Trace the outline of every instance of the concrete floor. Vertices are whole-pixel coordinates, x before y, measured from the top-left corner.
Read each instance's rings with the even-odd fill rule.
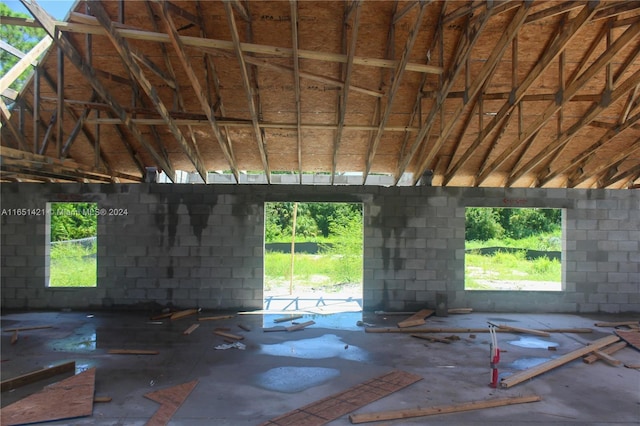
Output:
[[[434,406],[511,396],[540,395],[542,402],[420,418],[374,423],[391,425],[438,424],[473,425],[559,424],[600,425],[640,424],[640,370],[605,365],[601,360],[589,366],[578,360],[508,389],[489,388],[489,333],[459,334],[461,340],[449,344],[431,343],[402,334],[366,333],[355,323],[360,320],[378,326],[392,326],[403,317],[356,313],[338,313],[330,315],[308,314],[298,322],[314,320],[317,324],[296,332],[263,332],[263,327],[271,327],[280,314],[249,314],[219,321],[203,321],[190,336],[182,332],[197,321],[194,315],[178,320],[150,321],[148,312],[74,312],[2,312],[1,329],[52,324],[54,328],[21,332],[15,345],[10,345],[11,333],[2,333],[1,368],[2,380],[67,361],[76,361],[76,373],[96,366],[95,396],[111,396],[112,402],[95,404],[92,417],[46,423],[52,425],[144,425],[160,406],[145,398],[144,394],[197,379],[199,383],[173,417],[169,425],[256,425],[396,369],[420,375],[423,380],[360,409],[358,413]],[[430,318],[427,325],[437,327],[487,327],[487,320],[530,329],[588,327],[595,331],[589,334],[553,334],[548,338],[502,333],[497,334],[502,352],[500,374],[504,376],[581,347],[588,342],[612,333],[614,329],[594,327],[594,322],[633,320],[628,316],[503,314],[474,313]],[[3,407],[67,376],[62,375],[1,394]],[[231,333],[243,335],[246,349],[215,350],[224,340],[212,332],[219,327],[228,327]],[[640,352],[627,346],[614,356],[625,363],[640,364]],[[159,350],[159,355],[110,355],[106,351],[119,348]],[[348,417],[344,416],[330,423],[335,426],[350,424]],[[220,315],[222,312],[201,312],[200,316]],[[243,331],[237,324],[251,326],[251,331]]]

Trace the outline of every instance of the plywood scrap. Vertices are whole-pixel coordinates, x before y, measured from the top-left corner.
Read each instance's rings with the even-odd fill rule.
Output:
[[[627,346],[627,343],[624,341],[620,341],[608,346],[601,349],[600,352],[604,353],[608,355],[612,355],[614,353]],[[594,354],[591,354],[583,357],[583,362],[589,364],[593,363],[600,359],[599,357]]]
[[[317,426],[324,425],[364,406],[422,380],[421,376],[402,371],[396,370],[360,384],[346,390],[287,413],[261,424],[260,426],[290,426],[294,425]]]
[[[81,373],[48,386],[41,391],[0,409],[1,426],[6,426],[59,420],[92,415],[95,384],[95,367]]]
[[[315,321],[311,321],[313,320],[297,324],[287,327],[286,326],[286,331],[290,332],[293,331],[301,330],[311,325],[315,324]]]
[[[234,334],[223,331],[217,330],[218,331],[214,331],[214,334],[227,338],[234,340],[243,340],[244,338],[244,336]]]
[[[635,330],[631,331],[616,330],[615,332],[619,337],[625,341],[631,346],[640,351],[640,331]]]
[[[199,382],[195,380],[190,382],[145,394],[145,397],[162,405],[160,407],[153,416],[146,424],[146,426],[162,426],[167,425],[171,418],[183,403]]]
[[[236,316],[234,315],[217,315],[219,316],[202,317],[198,318],[198,321],[213,321],[227,319],[233,318]]]
[[[582,348],[575,350],[557,358],[538,365],[532,368],[525,370],[502,379],[499,385],[503,388],[508,388],[563,365],[581,357],[586,354],[596,351],[618,341],[619,337],[614,335],[610,335],[597,340]]]
[[[171,320],[175,320],[183,318],[189,316],[197,314],[199,311],[199,309],[185,309],[187,310],[178,311],[173,313],[170,317]]]
[[[420,325],[425,324],[426,318],[434,314],[435,311],[428,309],[422,309],[408,318],[404,320],[397,323],[398,328],[414,327]]]
[[[504,331],[508,332],[519,333],[529,334],[544,337],[549,337],[550,333],[544,331],[518,327],[510,326],[502,324],[495,324],[489,321],[489,324],[493,325]]]
[[[185,335],[189,335],[198,328],[200,324],[192,324],[191,326],[186,329],[183,333]]]
[[[420,417],[459,412],[498,407],[517,404],[529,403],[541,401],[542,397],[533,395],[534,396],[512,397],[502,398],[491,400],[479,401],[475,401],[451,405],[412,409],[388,411],[372,413],[351,414],[349,418],[352,424],[356,424],[376,421],[391,420]]]
[[[150,350],[130,349],[109,349],[108,354],[132,355],[155,355],[159,354],[159,351],[155,350]]]
[[[291,316],[277,318],[273,320],[273,322],[278,323],[286,322],[291,321],[298,319],[303,318],[303,315],[289,315]]]
[[[2,392],[18,388],[18,387],[33,383],[37,381],[42,380],[61,374],[68,372],[75,372],[75,361],[64,363],[59,365],[34,371],[14,378],[5,380],[1,382],[0,387]]]

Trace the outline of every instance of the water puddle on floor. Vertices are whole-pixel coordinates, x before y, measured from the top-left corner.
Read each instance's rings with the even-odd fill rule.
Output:
[[[519,359],[509,364],[508,363],[508,367],[518,370],[526,370],[551,360],[553,358],[522,358],[524,359]]]
[[[355,361],[364,361],[368,359],[368,353],[357,346],[348,345],[337,336],[332,334],[328,334],[320,337],[307,339],[289,341],[282,343],[261,345],[259,353],[268,355],[310,359],[318,359],[331,358],[335,357]]]
[[[50,345],[54,351],[67,352],[91,352],[96,350],[97,340],[97,335],[94,324],[86,324],[74,330],[73,334],[67,337],[61,339],[57,339],[51,342]]]
[[[287,393],[296,393],[324,383],[340,375],[339,370],[331,368],[311,367],[277,367],[257,375],[255,382],[257,386],[270,390]]]
[[[515,346],[526,348],[543,349],[547,349],[550,347],[557,347],[559,344],[555,342],[543,340],[536,337],[523,336],[518,339],[520,340],[513,341],[509,341],[508,343]]]

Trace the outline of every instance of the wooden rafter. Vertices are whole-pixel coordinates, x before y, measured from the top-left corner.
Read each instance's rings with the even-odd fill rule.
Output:
[[[524,100],[527,92],[533,84],[548,68],[577,34],[580,29],[584,27],[596,11],[595,4],[589,2],[576,17],[566,24],[561,25],[562,30],[553,40],[550,46],[544,50],[541,56],[536,62],[533,69],[529,72],[523,81],[513,89],[509,96],[508,102],[503,105],[486,127],[482,128],[478,135],[467,150],[454,166],[447,171],[445,178],[446,185],[458,171],[476,152],[479,146],[484,144],[486,138],[498,128],[505,129],[501,122],[511,116],[514,108]],[[497,146],[497,138],[490,145],[490,149]],[[548,100],[555,100],[557,95],[554,94],[553,98]]]
[[[298,35],[298,4],[296,0],[290,0],[291,26],[292,39],[293,61],[294,97],[295,95],[296,113],[296,145],[297,159],[299,179],[300,179],[299,183],[302,184],[303,176],[302,151],[302,129],[301,125],[302,121],[301,108],[300,68],[298,50],[299,46]]]
[[[240,71],[247,99],[249,113],[253,126],[254,134],[268,184],[271,180],[271,173],[266,151],[265,146],[264,135],[259,126],[259,122],[256,107],[252,93],[250,79],[236,24],[232,6],[225,1],[224,5],[228,23],[230,29],[234,47],[240,66]]]
[[[331,173],[331,184],[333,184],[336,172],[338,160],[338,153],[342,137],[347,109],[348,98],[353,69],[353,60],[355,53],[357,42],[358,31],[360,23],[360,4],[359,0],[354,0],[352,5],[355,15],[353,19],[350,43],[346,53],[349,58],[344,69],[343,75],[344,83],[342,92],[339,98],[338,109],[338,126],[334,136],[333,155]],[[343,29],[348,26],[348,15],[346,15],[343,25]],[[342,35],[346,39],[346,33]]]
[[[613,43],[609,49],[602,53],[592,65],[573,81],[567,85],[566,89],[561,95],[560,102],[555,102],[549,105],[539,118],[529,126],[522,136],[513,142],[495,159],[491,165],[479,171],[476,183],[478,185],[482,183],[490,174],[504,163],[520,146],[541,129],[556,112],[563,107],[567,100],[574,96],[590,79],[605,67],[615,56],[618,52],[629,44],[640,32],[640,26],[630,27]],[[582,119],[580,127],[588,120]],[[628,92],[632,88],[627,88],[624,93]]]
[[[419,10],[413,26],[409,31],[406,43],[400,59],[394,72],[391,86],[387,94],[387,98],[386,107],[382,116],[376,133],[370,145],[367,156],[367,160],[363,176],[365,182],[369,174],[383,133],[391,112],[391,108],[396,94],[400,86],[403,74],[406,69],[411,51],[419,33],[421,24],[429,2],[421,2],[419,6]]]
[[[68,40],[63,34],[56,35],[55,21],[33,0],[28,1],[20,0],[23,4],[40,24],[45,31],[49,34],[62,49],[65,55],[72,64],[81,72],[101,98],[110,105],[113,110],[126,125],[129,130],[140,143],[151,154],[154,159],[160,166],[172,182],[175,174],[172,167],[164,161],[164,159],[151,147],[135,124],[131,123],[131,117],[126,113],[115,99],[97,79],[92,67],[86,62],[77,50]]]

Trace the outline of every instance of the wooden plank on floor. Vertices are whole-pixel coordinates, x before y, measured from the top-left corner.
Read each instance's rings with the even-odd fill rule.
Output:
[[[320,426],[326,424],[390,394],[400,390],[422,379],[421,376],[398,370],[391,372],[370,380],[346,390],[287,413],[261,424],[260,426],[289,426],[293,425]]]
[[[185,335],[189,335],[199,327],[199,324],[192,324],[191,326],[186,329],[183,333]]]
[[[0,385],[0,391],[3,392],[17,388],[37,381],[42,380],[70,371],[75,373],[75,361],[64,363],[59,365],[34,371],[14,378],[2,381]]]
[[[197,314],[199,311],[199,309],[186,309],[188,310],[177,311],[179,312],[174,312],[170,317],[171,320],[175,320],[183,318],[189,316]]]
[[[233,318],[236,316],[234,315],[217,315],[219,316],[202,317],[198,318],[198,321],[213,321],[227,319]]]
[[[231,339],[236,340],[243,340],[244,338],[244,336],[234,334],[225,332],[223,331],[214,331],[214,334]]]
[[[581,357],[586,354],[596,351],[618,341],[620,337],[613,335],[611,335],[592,342],[586,346],[568,353],[560,357],[504,378],[500,382],[500,386],[503,388],[508,388],[551,370]]]
[[[640,321],[627,321],[623,322],[599,322],[594,324],[595,326],[600,327],[609,327],[630,326],[636,326],[640,325]]]
[[[425,324],[426,318],[434,314],[435,311],[428,309],[422,309],[408,318],[404,320],[397,323],[398,328],[403,328],[412,327],[420,325]]]
[[[193,381],[148,393],[143,396],[162,405],[160,407],[146,424],[146,426],[162,426],[167,425],[171,418],[193,390],[199,381],[195,380]]]
[[[476,401],[444,406],[439,406],[424,408],[401,410],[388,411],[372,413],[351,414],[349,418],[352,424],[358,424],[362,423],[386,420],[394,420],[427,416],[482,409],[499,407],[510,405],[537,402],[543,398],[535,396],[514,397],[500,398],[492,400]]]
[[[640,351],[640,331],[634,330],[635,331],[630,331],[616,330],[615,332],[619,337],[625,341],[631,346]]]
[[[93,409],[93,404],[95,385],[95,368],[91,368],[79,374],[48,386],[38,393],[31,395],[5,407],[0,410],[1,426],[7,426],[66,419],[92,415]]]
[[[493,325],[507,332],[521,333],[534,335],[542,337],[550,337],[549,333],[544,331],[525,328],[520,327],[516,327],[503,324],[495,324],[489,321],[489,324]]]
[[[108,354],[131,355],[155,355],[159,354],[159,351],[153,350],[128,349],[110,349],[109,351],[108,349]]]
[[[407,329],[387,327],[366,327],[364,332],[371,333],[488,333],[490,328],[457,328],[453,327],[449,328],[429,327],[411,328]],[[550,333],[591,333],[594,331],[589,328],[574,328],[566,329],[562,328],[560,329],[552,329],[538,330]],[[496,332],[509,332],[509,331],[502,329],[497,329]]]
[[[51,325],[45,325],[41,326],[33,326],[27,327],[9,328],[2,330],[5,332],[18,332],[22,331],[35,330],[53,328],[53,326]]]
[[[624,341],[620,341],[604,348],[599,351],[601,352],[610,355],[627,346],[627,343]],[[582,358],[584,363],[591,364],[595,362],[600,359],[599,357],[594,354],[590,354]]]

